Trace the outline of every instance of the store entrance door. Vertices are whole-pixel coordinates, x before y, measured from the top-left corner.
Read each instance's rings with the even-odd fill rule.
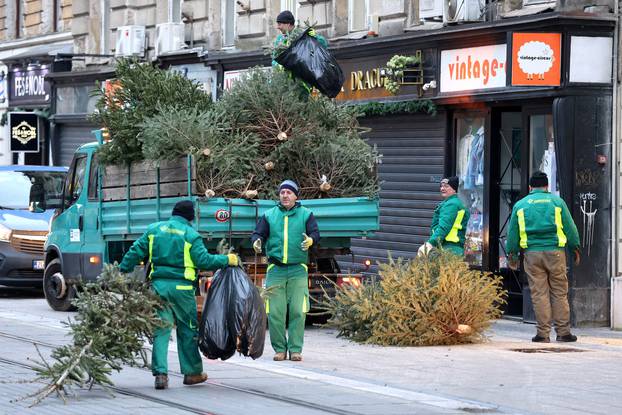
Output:
[[[523,128],[523,115],[520,108],[504,108],[491,110],[491,156],[490,231],[490,268],[496,273],[502,275],[504,288],[508,293],[505,315],[523,317],[523,287],[524,283],[519,271],[513,271],[508,267],[507,254],[505,248],[510,219],[513,206],[526,192],[527,188],[525,178],[526,167],[524,153],[527,145]]]

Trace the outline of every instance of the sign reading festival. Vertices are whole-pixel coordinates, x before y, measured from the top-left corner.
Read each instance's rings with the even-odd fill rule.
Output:
[[[506,87],[506,60],[507,48],[505,44],[450,50],[441,51],[441,71],[440,92],[443,93]]]

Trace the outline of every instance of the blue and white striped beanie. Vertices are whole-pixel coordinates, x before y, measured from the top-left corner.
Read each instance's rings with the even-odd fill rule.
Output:
[[[286,189],[291,190],[297,197],[299,194],[299,188],[297,184],[294,181],[290,180],[285,180],[280,184],[279,189],[279,193],[282,189]]]

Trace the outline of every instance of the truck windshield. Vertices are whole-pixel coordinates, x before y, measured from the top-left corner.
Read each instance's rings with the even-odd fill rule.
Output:
[[[27,209],[31,211],[42,211],[48,209],[54,209],[61,206],[63,185],[65,173],[63,172],[37,171],[0,171],[0,208],[5,209]]]

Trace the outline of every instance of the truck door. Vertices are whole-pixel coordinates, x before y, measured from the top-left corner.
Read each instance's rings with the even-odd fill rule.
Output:
[[[69,279],[80,279],[82,275],[81,266],[81,253],[84,240],[82,232],[84,227],[84,205],[86,201],[86,192],[82,192],[85,186],[85,177],[88,155],[85,153],[76,153],[67,176],[64,188],[63,197],[63,213],[56,218],[58,228],[66,230],[62,238],[63,242],[62,262],[64,276]]]

